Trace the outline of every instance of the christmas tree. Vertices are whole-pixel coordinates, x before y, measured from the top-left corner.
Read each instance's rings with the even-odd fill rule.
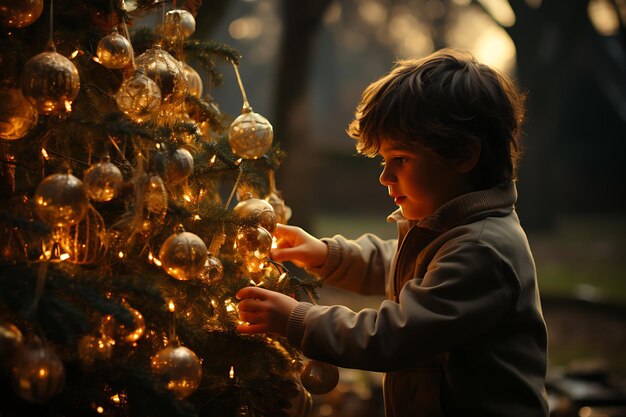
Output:
[[[239,334],[236,293],[243,286],[256,285],[298,297],[313,297],[318,281],[297,278],[269,257],[276,223],[286,223],[290,214],[274,184],[274,173],[284,156],[273,137],[272,125],[250,106],[238,70],[240,55],[227,45],[192,39],[200,0],[169,4],[155,1],[91,0],[85,1],[1,0],[2,35],[0,42],[0,385],[0,416],[13,416],[306,416],[311,408],[311,393],[326,392],[334,387],[336,370],[319,379],[327,365],[310,361],[304,366],[300,352],[281,339]],[[221,67],[234,71],[243,97],[242,113],[235,118],[225,115],[205,91],[222,83]],[[133,28],[134,19],[152,12],[158,15],[156,30]]]

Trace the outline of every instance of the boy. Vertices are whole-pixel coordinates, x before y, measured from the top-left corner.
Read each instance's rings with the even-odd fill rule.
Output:
[[[393,417],[437,416],[456,417],[546,417],[548,413],[544,384],[546,368],[546,330],[540,305],[533,258],[514,208],[517,196],[515,182],[524,99],[510,80],[467,54],[448,49],[419,60],[400,61],[389,74],[367,87],[348,132],[357,142],[357,149],[368,156],[381,155],[384,166],[379,179],[399,207],[389,218],[397,223],[399,234],[396,240],[384,241],[368,233],[353,241],[338,235],[320,241],[299,228],[280,225],[275,232],[282,246],[271,253],[276,261],[290,260],[325,279],[325,283],[364,294],[386,293],[387,297],[378,310],[366,309],[356,313],[343,306],[314,306],[268,290],[250,287],[239,291],[240,332],[284,335],[308,357],[344,367],[386,372],[384,386],[386,416]]]

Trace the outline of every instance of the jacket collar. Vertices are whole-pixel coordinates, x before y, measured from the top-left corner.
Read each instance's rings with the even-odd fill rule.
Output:
[[[441,233],[455,226],[475,220],[490,215],[504,215],[511,212],[517,199],[517,192],[515,182],[511,180],[508,184],[465,194],[455,198],[442,205],[437,211],[430,216],[420,221],[406,220],[399,209],[390,214],[387,219],[390,222],[397,222],[399,227],[406,230],[415,226]]]

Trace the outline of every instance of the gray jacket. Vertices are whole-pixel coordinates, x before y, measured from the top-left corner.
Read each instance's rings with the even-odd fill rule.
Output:
[[[463,195],[445,204],[432,216],[419,222],[406,221],[398,211],[389,217],[398,223],[398,240],[382,240],[370,233],[352,241],[338,235],[324,240],[329,248],[329,257],[323,267],[309,271],[325,278],[324,283],[367,295],[386,293],[387,297],[378,310],[366,309],[356,312],[342,306],[315,306],[301,301],[289,317],[288,340],[307,356],[343,367],[385,372],[384,389],[386,414],[390,417],[446,416],[451,417],[546,417],[548,413],[544,384],[546,369],[546,329],[541,310],[533,258],[527,240],[514,209],[517,193],[513,182],[508,185]]]

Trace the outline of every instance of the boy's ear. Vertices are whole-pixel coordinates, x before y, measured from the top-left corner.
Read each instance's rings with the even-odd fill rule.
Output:
[[[469,147],[469,152],[464,158],[459,160],[456,166],[457,172],[464,174],[471,172],[477,164],[480,158],[482,149],[481,145],[479,141],[473,141]]]

